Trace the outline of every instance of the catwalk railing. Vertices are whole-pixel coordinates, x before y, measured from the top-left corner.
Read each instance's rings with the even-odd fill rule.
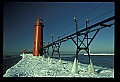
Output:
[[[52,39],[52,42],[47,44],[48,45],[43,46],[44,54],[47,53],[48,53],[49,56],[49,47],[52,47],[52,58],[54,53],[54,52],[58,52],[59,57],[60,59],[60,54],[59,50],[62,42],[69,41],[67,40],[72,40],[75,44],[77,46],[76,53],[76,58],[78,58],[78,52],[79,54],[80,50],[84,50],[88,53],[89,59],[89,63],[90,61],[90,52],[89,47],[91,43],[97,34],[100,30],[100,29],[108,27],[112,27],[110,26],[114,25],[114,23],[116,21],[112,21],[114,22],[112,24],[106,24],[104,23],[109,23],[111,21],[116,19],[115,18],[115,16],[111,17],[102,21],[92,25],[88,27],[88,23],[90,22],[86,21],[86,28],[83,29],[79,31],[76,30],[76,32],[67,36],[64,37],[60,39],[60,37],[58,37],[58,40],[54,41]],[[88,37],[88,34],[92,32],[94,32],[94,33],[92,37]],[[78,29],[77,24],[77,20],[75,20],[76,24],[76,29]],[[84,43],[85,39],[87,43],[86,44]],[[85,37],[81,39],[82,38],[78,38],[81,37],[81,36]],[[75,39],[76,37],[76,41]],[[52,37],[53,39],[53,36]]]

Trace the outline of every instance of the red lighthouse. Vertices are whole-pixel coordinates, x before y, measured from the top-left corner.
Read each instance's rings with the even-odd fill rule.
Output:
[[[43,48],[42,50],[43,44],[43,29],[44,25],[42,24],[42,20],[38,17],[35,24],[34,29],[35,27],[34,34],[34,45],[33,56],[40,56],[38,55],[42,56],[43,54]]]

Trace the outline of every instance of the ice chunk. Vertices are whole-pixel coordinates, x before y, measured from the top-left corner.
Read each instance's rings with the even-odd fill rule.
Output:
[[[74,61],[71,72],[74,74],[77,74],[78,72],[78,61],[75,57]]]

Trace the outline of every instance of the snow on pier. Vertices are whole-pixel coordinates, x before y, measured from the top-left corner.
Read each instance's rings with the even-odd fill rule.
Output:
[[[95,73],[90,73],[88,70],[89,65],[87,64],[83,64],[78,61],[77,65],[78,67],[77,71],[79,72],[76,74],[75,74],[71,72],[73,64],[73,61],[69,61],[61,60],[53,58],[47,58],[40,56],[33,56],[33,54],[21,54],[21,55],[23,58],[16,64],[7,70],[5,74],[4,73],[3,77],[65,77],[63,78],[68,77],[73,77],[94,78],[114,78],[114,69],[105,68],[96,66],[93,64]]]

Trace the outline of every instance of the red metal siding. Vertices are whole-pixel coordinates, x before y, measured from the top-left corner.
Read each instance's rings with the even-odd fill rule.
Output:
[[[34,37],[34,45],[33,56],[36,56],[43,55],[43,50],[41,49],[43,46],[43,26],[41,20],[40,22],[40,18],[37,18],[36,24],[35,24]]]

